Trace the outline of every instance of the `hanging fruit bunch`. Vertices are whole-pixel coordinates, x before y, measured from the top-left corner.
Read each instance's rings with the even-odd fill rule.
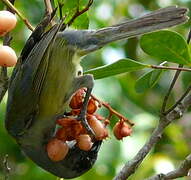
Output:
[[[106,127],[110,124],[110,120],[112,115],[116,115],[120,119],[115,125],[113,129],[114,136],[119,140],[121,140],[125,137],[130,136],[132,132],[132,127],[134,124],[126,118],[117,112],[113,109],[112,109],[110,105],[104,102],[102,102],[92,95],[89,100],[87,108],[86,118],[89,125],[95,133],[95,137],[93,138],[91,137],[81,123],[82,122],[77,120],[77,117],[80,113],[83,103],[86,91],[86,89],[82,88],[75,93],[71,100],[69,105],[72,110],[69,112],[62,118],[57,119],[56,124],[59,126],[56,131],[54,136],[48,143],[46,147],[49,158],[53,161],[60,161],[64,159],[67,154],[69,150],[68,142],[75,141],[78,148],[84,151],[89,151],[92,147],[94,141],[100,141],[105,139],[109,136],[108,131]],[[105,106],[109,111],[109,117],[107,118],[103,117],[97,113],[96,114],[97,109]]]
[[[4,11],[0,11],[0,36],[4,36],[9,32],[15,28],[17,21],[16,16],[12,13],[8,11],[2,10]],[[0,66],[9,67],[14,66],[17,62],[17,57],[15,52],[11,47],[4,45],[0,45]]]

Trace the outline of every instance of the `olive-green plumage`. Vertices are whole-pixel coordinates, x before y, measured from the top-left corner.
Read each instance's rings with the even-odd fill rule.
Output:
[[[68,105],[68,102],[72,94],[77,90],[83,87],[92,88],[93,84],[93,80],[91,75],[79,76],[81,70],[80,61],[81,57],[101,48],[105,45],[111,42],[164,28],[169,27],[185,22],[187,18],[185,14],[187,10],[185,8],[169,7],[154,12],[141,18],[124,22],[120,24],[98,30],[67,30],[59,32],[60,25],[56,25],[47,32],[43,34],[37,42],[30,48],[30,43],[26,44],[19,61],[12,75],[9,90],[5,125],[8,131],[16,140],[26,154],[37,164],[57,176],[67,178],[72,178],[81,175],[92,167],[96,159],[101,142],[99,141],[95,142],[92,149],[86,152],[79,149],[75,146],[71,145],[70,150],[66,158],[59,162],[52,162],[48,157],[46,151],[46,144],[54,134],[56,117],[64,113]]]

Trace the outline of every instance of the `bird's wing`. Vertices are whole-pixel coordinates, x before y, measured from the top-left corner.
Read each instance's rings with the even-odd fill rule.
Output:
[[[17,136],[18,134],[22,133],[25,128],[31,120],[36,113],[37,109],[39,96],[44,78],[45,77],[48,65],[48,56],[47,52],[53,41],[60,27],[59,25],[56,25],[44,34],[39,42],[35,44],[33,48],[27,57],[20,66],[17,70],[12,78],[8,92],[9,92],[8,101],[7,106],[6,119],[5,123],[8,130],[13,136]],[[46,58],[45,56],[46,53]]]

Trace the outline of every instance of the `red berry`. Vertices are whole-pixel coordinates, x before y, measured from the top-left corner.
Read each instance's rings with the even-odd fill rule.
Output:
[[[67,127],[72,125],[76,123],[77,122],[76,119],[68,117],[64,118],[58,119],[56,121],[57,124],[63,127]]]
[[[84,129],[80,122],[73,118],[71,118],[67,117],[67,118],[58,119],[57,122],[59,125],[63,127],[56,132],[56,137],[59,139],[66,140],[64,141],[69,141],[73,140],[83,132],[84,132]]]
[[[69,106],[73,109],[78,109],[82,107],[83,102],[84,98],[84,93],[85,95],[84,89],[79,89],[73,96],[70,102]]]
[[[59,161],[63,160],[67,154],[69,150],[69,148],[67,144],[62,141],[58,139],[54,138],[55,139],[52,139],[48,142],[47,147],[46,146],[48,156],[51,160],[56,162]]]
[[[17,57],[14,50],[10,47],[8,46],[0,46],[0,66],[10,67],[15,65],[17,62]]]
[[[98,120],[97,120],[95,116],[91,115],[87,116],[87,119],[90,126],[94,132],[95,133],[95,137],[97,140],[101,140],[105,139],[108,135],[107,129],[106,129],[102,123]]]
[[[97,110],[97,106],[95,100],[91,98],[88,103],[87,109],[87,113],[92,114]]]
[[[130,136],[132,132],[132,130],[130,126],[126,123],[122,121],[118,122],[117,122],[114,127],[113,130],[113,132],[116,138],[119,140],[123,139],[123,137]]]
[[[105,120],[105,118],[99,114],[94,114],[94,115],[97,119],[101,121]]]
[[[79,135],[77,139],[77,144],[80,149],[85,151],[89,151],[91,148],[93,144],[89,135],[87,134],[81,134],[83,135]]]
[[[57,139],[64,141],[68,140],[67,139],[67,134],[65,129],[63,128],[59,128],[56,133],[56,135],[55,135]]]
[[[127,125],[126,127],[126,125],[122,127],[121,132],[121,136],[123,137],[130,136],[132,132],[132,128],[131,128]]]
[[[0,11],[0,36],[4,36],[7,32],[9,32],[13,29],[15,28],[17,21],[16,16],[12,13],[8,11],[2,10],[4,11]]]
[[[80,114],[81,110],[79,109],[72,109],[70,113],[71,113],[72,116],[76,116]]]

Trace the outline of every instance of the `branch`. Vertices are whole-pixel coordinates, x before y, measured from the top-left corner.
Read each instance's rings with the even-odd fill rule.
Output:
[[[77,9],[75,13],[68,23],[66,24],[69,26],[73,23],[76,18],[84,13],[89,10],[90,6],[93,4],[93,0],[89,0],[89,1],[85,8],[80,11],[79,10],[79,3]]]
[[[161,114],[165,114],[165,111],[168,100],[172,90],[179,76],[181,71],[179,70],[177,70],[174,76],[169,88],[164,98],[161,110]],[[178,68],[182,68],[183,66],[184,65],[179,65]]]
[[[53,10],[51,2],[51,0],[44,0],[45,8],[45,16],[51,16],[53,18],[55,13],[56,13],[57,8]],[[55,23],[52,18],[50,22],[51,26],[55,25]]]
[[[114,179],[115,180],[125,180],[130,176],[132,175],[142,162],[146,156],[150,151],[155,144],[161,139],[163,131],[170,123],[176,119],[180,118],[187,109],[190,105],[191,107],[191,95],[190,95],[188,96],[187,96],[181,104],[180,104],[172,111],[167,115],[160,118],[158,126],[156,127],[148,141],[145,144],[139,151],[135,157],[127,163],[125,165],[122,169],[116,176]]]
[[[180,168],[175,169],[175,170],[170,172],[166,174],[162,174],[162,173],[149,178],[146,180],[169,180],[181,177],[187,176],[191,167],[191,153],[190,156],[189,154],[183,162],[182,160],[182,162],[179,167]]]
[[[177,70],[179,72],[180,71],[184,71],[191,72],[191,69],[189,68],[183,68],[181,64],[179,67],[170,67],[164,66],[158,65],[160,66],[156,65],[150,65],[150,68],[155,69],[160,69],[173,70]]]
[[[188,94],[191,90],[191,84],[186,90],[184,94],[180,97],[174,105],[165,112],[164,113],[165,115],[172,111],[172,110],[176,108],[176,106],[182,102],[182,101]]]
[[[161,114],[165,114],[164,115],[170,112],[169,110],[173,110],[171,107],[166,113],[165,111],[168,100],[171,92],[181,72],[181,71],[182,70],[178,69],[177,70],[172,81],[167,93],[166,94],[164,98],[161,110]],[[187,44],[189,44],[191,39],[191,29],[190,29],[187,40]],[[183,68],[183,65],[180,64],[178,67],[178,68]],[[174,108],[178,105],[179,101],[178,102],[174,104],[177,105],[172,107]]]
[[[34,29],[33,27],[28,20],[28,19],[23,16],[14,6],[9,0],[1,0],[4,4],[12,10],[12,12],[16,13],[19,17],[26,25],[32,32]]]
[[[100,106],[103,106],[109,110],[110,114],[111,117],[113,114],[119,118],[120,119],[122,119],[127,122],[130,126],[134,126],[134,123],[121,114],[115,110],[107,103],[100,100],[93,95],[91,93],[91,96],[94,100],[98,102]]]
[[[46,9],[45,8],[46,14],[49,14],[50,15],[53,11],[51,3],[51,0],[44,0],[45,7]]]
[[[9,178],[9,174],[11,169],[8,164],[8,155],[6,154],[3,161],[4,168],[5,174],[5,180],[8,180]]]

